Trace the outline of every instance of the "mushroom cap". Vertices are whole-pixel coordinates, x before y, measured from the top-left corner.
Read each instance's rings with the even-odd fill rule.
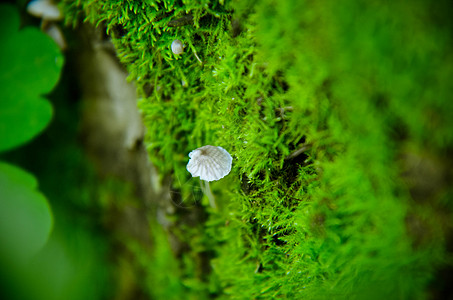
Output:
[[[171,45],[171,49],[173,53],[178,55],[183,53],[184,51],[184,47],[183,43],[179,40],[178,41],[177,39],[173,41]]]
[[[189,153],[190,160],[187,165],[187,170],[191,173],[193,177],[198,177],[202,180],[209,181],[207,182],[218,180],[224,177],[230,173],[231,169],[232,161],[232,157],[226,150],[219,146],[207,145],[196,149]]]
[[[28,13],[34,16],[39,17],[45,20],[56,21],[61,20],[63,16],[57,5],[55,4],[50,0],[33,0],[27,5],[26,9]]]

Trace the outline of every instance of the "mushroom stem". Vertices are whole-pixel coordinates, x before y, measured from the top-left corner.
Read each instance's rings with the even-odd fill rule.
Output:
[[[195,56],[200,63],[203,64],[203,63],[199,57],[198,56],[195,50],[193,49],[192,49]]]
[[[204,180],[200,180],[200,184],[203,192],[208,198],[209,200],[209,202],[212,208],[217,209],[217,207],[214,196],[210,188],[209,182]],[[201,183],[204,182],[204,185]]]

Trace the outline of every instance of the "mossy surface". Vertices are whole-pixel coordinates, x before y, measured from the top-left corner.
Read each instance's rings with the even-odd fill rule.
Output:
[[[443,239],[451,231],[452,189],[448,184],[451,174],[453,141],[452,24],[447,12],[451,8],[447,2],[413,1],[410,5],[403,1],[218,1],[63,1],[67,24],[87,21],[104,28],[115,46],[119,57],[136,83],[141,97],[138,103],[147,129],[146,142],[151,159],[163,177],[170,177],[185,206],[190,207],[200,196],[193,190],[198,183],[186,170],[189,151],[207,144],[222,146],[233,155],[233,169],[228,177],[211,185],[221,208],[216,212],[205,206],[208,215],[192,228],[181,226],[177,235],[189,245],[177,258],[167,254],[170,248],[158,233],[155,253],[139,257],[150,279],[146,284],[149,294],[166,300],[172,292],[175,299],[198,299],[211,297],[245,299],[295,298],[318,299],[425,299],[436,268],[447,259]],[[170,46],[175,38],[187,45],[182,55],[172,54]],[[166,271],[169,277],[156,275]],[[208,267],[202,265],[208,257]]]

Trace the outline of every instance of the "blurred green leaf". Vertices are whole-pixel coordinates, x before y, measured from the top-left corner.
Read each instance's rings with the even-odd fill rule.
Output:
[[[52,215],[46,199],[37,189],[37,181],[32,175],[14,166],[0,162],[0,189],[1,193],[0,210],[0,243],[2,246],[0,251],[3,258],[7,258],[14,263],[23,261],[29,258],[37,252],[45,243],[48,238],[52,224]]]
[[[42,94],[50,92],[57,82],[61,71],[63,59],[57,45],[47,36],[36,28],[26,28],[19,31],[20,19],[17,9],[9,5],[0,5],[0,63],[2,67],[0,75],[0,151],[8,150],[18,146],[30,140],[47,126],[52,116],[52,105],[42,97]],[[30,174],[14,166],[0,162],[0,242],[2,246],[0,250],[0,258],[5,260],[13,266],[25,261],[41,249],[47,240],[52,226],[52,215],[46,199],[37,189],[37,180]]]
[[[0,130],[2,138],[0,140],[0,151],[6,150],[22,144],[31,139],[48,125],[52,115],[52,108],[50,104],[39,97],[35,96],[34,99],[28,99],[22,98],[18,99],[13,95],[3,95],[0,104]]]
[[[63,62],[63,58],[56,44],[47,36],[36,28],[26,28],[19,31],[19,18],[17,10],[13,7],[8,5],[0,5],[0,45],[0,64],[2,68],[0,75],[0,151],[7,150],[18,146],[30,140],[47,126],[52,116],[52,106],[40,95],[50,92],[58,80]]]

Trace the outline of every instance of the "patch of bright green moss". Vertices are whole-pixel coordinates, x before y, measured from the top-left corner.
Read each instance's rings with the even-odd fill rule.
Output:
[[[408,162],[404,158],[416,151],[422,160],[426,152],[440,160],[449,161],[447,154],[453,145],[453,124],[452,89],[451,24],[446,14],[448,2],[415,1],[409,5],[403,1],[272,1],[80,1],[64,1],[67,22],[75,24],[82,19],[103,27],[112,38],[120,60],[127,68],[141,95],[139,103],[147,130],[146,143],[152,160],[163,176],[173,176],[175,189],[180,190],[187,204],[194,200],[191,184],[198,184],[185,169],[190,150],[207,144],[223,146],[234,157],[232,173],[226,179],[211,184],[222,209],[217,212],[209,210],[210,217],[201,227],[190,230],[182,227],[180,237],[190,245],[179,263],[179,272],[171,272],[187,290],[222,298],[250,299],[279,297],[317,299],[330,298],[423,299],[436,268],[444,257],[442,221],[435,221],[444,195],[451,194],[451,186],[439,184],[436,191],[423,196],[428,203],[422,217],[418,211],[410,176],[402,177]],[[423,224],[423,230],[429,233],[422,244],[414,245],[420,232],[411,229],[410,215]],[[208,269],[193,264],[194,258],[204,252],[215,253]],[[187,45],[181,56],[171,53],[170,45],[175,38]],[[210,272],[211,281],[201,274],[202,270]],[[168,291],[173,289],[174,280],[168,280]],[[155,259],[161,256],[158,247]]]

